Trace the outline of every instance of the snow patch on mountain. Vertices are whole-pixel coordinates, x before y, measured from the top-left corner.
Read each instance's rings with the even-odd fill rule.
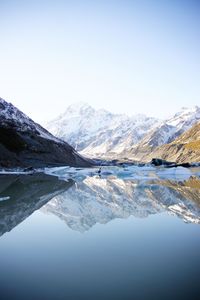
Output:
[[[197,106],[190,108],[182,108],[182,110],[171,117],[163,121],[156,127],[152,130],[141,140],[140,145],[143,146],[148,146],[155,147],[172,142],[174,140],[184,132],[189,129],[196,123],[200,120],[200,108]]]
[[[16,129],[17,131],[26,132],[33,132],[43,138],[51,140],[58,143],[63,143],[60,139],[55,137],[42,127],[38,124],[36,123],[12,104],[5,101],[4,99],[0,98],[0,112],[1,126],[6,126],[6,128],[8,124],[12,124]]]

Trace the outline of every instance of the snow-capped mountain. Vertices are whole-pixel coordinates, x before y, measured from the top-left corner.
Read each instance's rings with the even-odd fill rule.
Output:
[[[144,115],[136,115],[129,117],[123,114],[114,114],[102,109],[96,110],[90,106],[84,103],[78,103],[69,106],[65,112],[57,118],[49,122],[46,126],[47,129],[56,136],[66,141],[84,154],[91,156],[101,156],[111,152],[118,153],[122,152],[125,148],[129,147],[133,144],[138,143],[151,128],[158,124],[158,119],[147,117]]]
[[[24,132],[31,132],[35,133],[40,136],[47,139],[52,140],[59,143],[63,143],[63,141],[55,137],[51,134],[45,129],[43,127],[36,123],[26,115],[18,109],[11,103],[6,102],[4,99],[0,98],[0,114],[1,126],[5,126],[6,127],[10,124],[19,131]]]
[[[162,122],[147,135],[145,137],[141,142],[141,144],[146,145],[153,147],[159,146],[160,145],[169,143],[174,140],[184,132],[190,128],[196,123],[200,120],[200,108],[196,106],[190,109],[188,108],[182,108],[182,110],[173,116],[168,119],[167,119]]]
[[[187,130],[191,128],[194,124],[200,120],[200,108],[196,106],[192,108],[182,108],[181,111],[167,119],[161,120],[145,116],[140,114],[129,117],[123,114],[114,114],[105,110],[96,110],[90,106],[84,103],[70,105],[64,113],[54,120],[49,122],[46,127],[51,132],[56,136],[68,142],[84,155],[91,157],[96,157],[119,158],[125,157],[129,158],[140,159],[144,156],[155,147],[171,142]]]
[[[140,160],[140,159],[144,160],[146,156],[148,156],[155,148],[160,146],[166,144],[170,143],[179,137],[183,133],[191,128],[195,124],[200,121],[200,107],[196,106],[192,108],[184,108],[173,116],[161,122],[147,134],[144,137],[138,144],[132,146],[132,148],[125,151],[127,151],[124,155],[133,157]]]
[[[13,105],[0,98],[0,167],[14,167],[18,166],[22,167],[27,166],[37,167],[58,165],[81,166],[88,166],[92,163],[80,156],[70,145],[54,136],[45,129],[36,123]]]
[[[80,102],[76,104],[70,105],[65,112],[52,121],[50,121],[47,125],[48,130],[58,137],[66,141],[75,147],[79,151],[84,149],[86,145],[89,145],[91,141],[91,138],[107,128],[112,122],[117,122],[119,118],[106,111],[102,109],[97,111],[93,108],[85,103]]]
[[[144,115],[136,115],[130,118],[128,117],[121,117],[119,121],[105,130],[99,133],[90,144],[90,145],[85,148],[81,153],[88,156],[97,156],[95,157],[104,156],[110,156],[110,157],[118,155],[126,149],[131,147],[134,144],[138,143],[147,132],[156,125],[158,121],[153,118],[149,118]]]
[[[176,139],[170,143],[168,144],[164,144],[155,148],[147,154],[145,156],[143,159],[145,161],[149,161],[153,158],[158,157],[165,160],[181,163],[190,162],[200,162],[200,122],[194,124],[190,129],[186,131]]]

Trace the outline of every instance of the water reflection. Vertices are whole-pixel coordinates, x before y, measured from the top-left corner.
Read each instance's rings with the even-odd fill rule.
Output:
[[[183,222],[200,223],[200,181],[195,175],[184,181],[155,179],[150,181],[132,180],[123,180],[116,177],[108,178],[88,177],[83,180],[66,182],[55,177],[38,174],[30,176],[0,176],[0,234],[4,236],[0,238],[0,262],[1,270],[0,281],[1,299],[46,299],[50,300],[83,299],[194,299],[193,294],[199,293],[199,281],[200,271],[199,255],[200,243],[199,226],[189,226]],[[136,217],[120,221],[115,218],[127,218],[132,215]],[[28,220],[17,226],[21,222],[27,218],[38,209]],[[98,223],[104,224],[109,222],[106,226],[94,226]],[[168,216],[166,212],[176,215],[173,217]],[[3,234],[15,228],[10,234]],[[88,231],[84,234],[79,234],[75,231],[83,232]]]
[[[36,210],[40,209],[44,213],[50,213],[55,215],[62,220],[72,229],[81,232],[87,231],[97,223],[104,224],[116,218],[127,218],[131,215],[138,218],[145,218],[150,215],[165,212],[175,215],[180,218],[185,222],[200,223],[200,181],[197,177],[192,176],[187,180],[183,181],[161,180],[152,180],[148,182],[144,182],[135,180],[124,180],[114,177],[104,179],[97,177],[88,177],[82,181],[75,182],[72,180],[67,181],[60,180],[56,177],[43,174],[37,174],[29,176],[25,175],[0,176],[0,236],[11,230],[28,217]]]
[[[168,212],[177,216],[187,222],[200,223],[200,182],[198,178],[192,176],[188,181],[178,182],[168,180],[160,181],[153,181],[146,183],[141,183],[140,181],[124,180],[117,178],[101,179],[98,177],[89,177],[81,182],[77,182],[67,191],[62,194],[57,196],[45,205],[42,209],[43,212],[53,213],[67,224],[71,229],[83,232],[88,230],[97,223],[104,224],[116,218],[127,218],[131,215],[138,218],[145,218],[153,214],[164,212]]]
[[[59,180],[55,177],[39,173],[34,175],[1,175],[0,178],[0,236],[7,232],[11,230],[20,223],[32,214],[34,211],[39,209],[55,196],[67,190],[74,183],[71,179],[69,182]]]

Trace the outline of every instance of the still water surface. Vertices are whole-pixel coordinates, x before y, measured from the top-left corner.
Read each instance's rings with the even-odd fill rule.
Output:
[[[200,290],[200,182],[197,175],[181,181],[168,179],[144,181],[129,179],[124,180],[113,176],[107,178],[89,177],[82,180],[70,180],[66,182],[55,177],[42,174],[22,176],[0,176],[0,299],[124,299],[198,299]]]

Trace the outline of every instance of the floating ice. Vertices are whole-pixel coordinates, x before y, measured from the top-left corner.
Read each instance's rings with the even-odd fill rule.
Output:
[[[102,166],[104,167],[84,168],[64,167],[58,168],[45,168],[44,172],[50,175],[57,176],[62,179],[66,179],[73,178],[77,180],[81,180],[88,177],[98,176],[102,178],[117,177],[125,180],[131,179],[142,180],[163,179],[184,180],[188,179],[191,175],[195,175],[199,173],[199,168],[194,171],[183,167],[171,168],[160,167],[148,166],[141,167],[135,166],[122,167],[114,166]]]
[[[6,197],[0,197],[0,202],[3,201],[9,200],[11,198],[8,196]]]
[[[107,166],[87,168],[79,168],[66,166],[62,167],[45,168],[35,169],[30,171],[21,169],[3,170],[0,171],[0,175],[12,174],[17,175],[22,175],[20,174],[29,175],[35,173],[43,172],[48,175],[55,176],[63,180],[67,180],[71,178],[77,180],[82,180],[89,177],[97,176],[103,178],[115,177],[126,180],[130,179],[134,180],[145,180],[145,181],[157,179],[169,179],[182,181],[187,180],[191,175],[200,176],[200,168],[198,167],[191,168],[179,167],[167,168],[162,166],[158,167],[147,165],[142,167],[134,165],[125,167],[121,166]]]
[[[168,178],[173,179],[187,180],[192,175],[191,170],[183,167],[173,167],[175,168],[164,169],[166,168],[160,169],[157,173],[158,177],[168,179]]]

